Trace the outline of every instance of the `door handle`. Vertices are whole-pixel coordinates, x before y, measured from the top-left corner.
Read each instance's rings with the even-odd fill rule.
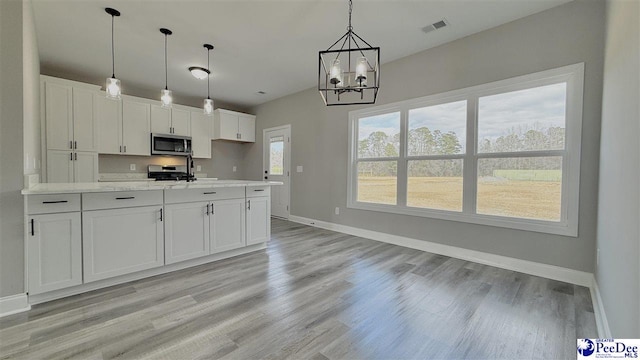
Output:
[[[34,236],[35,234],[34,223],[34,219],[32,219],[30,220],[31,224],[31,236]]]
[[[163,208],[161,208],[160,211],[160,220],[162,223],[163,219]]]
[[[268,179],[268,176],[265,176],[264,179]]]

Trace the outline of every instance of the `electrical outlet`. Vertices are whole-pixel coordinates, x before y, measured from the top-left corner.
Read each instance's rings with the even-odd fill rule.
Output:
[[[135,171],[136,169],[136,164],[130,164],[130,171]]]
[[[299,165],[296,167],[296,171],[299,173],[302,173],[303,171],[303,166]]]
[[[341,208],[337,207],[335,209],[335,215],[339,215],[340,213],[340,209]]]
[[[200,172],[202,169],[201,165],[197,165],[196,167],[196,171]]]
[[[598,247],[596,257],[596,265],[599,266],[600,258],[600,250]]]
[[[233,166],[233,170],[232,168],[233,172],[235,172],[237,171],[237,167],[235,166]]]

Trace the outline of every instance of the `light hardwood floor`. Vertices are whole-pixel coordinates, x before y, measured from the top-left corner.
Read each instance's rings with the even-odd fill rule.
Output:
[[[75,358],[250,359],[256,358],[279,359],[419,359],[480,358],[525,359],[529,358],[576,359],[576,338],[596,337],[595,319],[588,288],[573,285],[279,220],[272,220],[272,238],[266,250],[221,261],[34,306],[31,311],[0,319],[0,358],[49,359]]]

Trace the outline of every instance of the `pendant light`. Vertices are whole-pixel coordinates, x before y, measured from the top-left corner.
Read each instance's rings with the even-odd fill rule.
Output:
[[[354,32],[351,22],[353,3],[349,0],[348,25],[346,33],[326,50],[319,52],[318,89],[326,106],[341,105],[370,104],[375,103],[379,89],[380,63],[380,48],[372,46]]]
[[[172,91],[168,89],[168,75],[167,52],[167,36],[172,34],[171,30],[165,28],[161,28],[160,31],[165,37],[165,88],[161,92],[161,106],[165,108],[171,108],[173,100],[172,95]]]
[[[111,8],[105,8],[105,12],[109,14],[112,18],[111,35],[111,44],[112,66],[112,76],[106,79],[105,92],[106,90],[106,96],[108,99],[119,100],[121,99],[121,85],[120,80],[115,77],[115,67],[114,44],[114,18],[121,15],[119,11],[115,9]]]
[[[207,71],[206,69],[207,77],[207,97],[204,101],[204,107],[203,105],[204,114],[210,116],[213,114],[214,104],[213,100],[210,97],[210,59],[210,51],[214,49],[214,46],[209,44],[202,45],[207,49]]]

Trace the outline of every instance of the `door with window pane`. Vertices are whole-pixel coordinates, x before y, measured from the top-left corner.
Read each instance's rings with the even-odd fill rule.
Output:
[[[283,186],[274,186],[271,190],[271,215],[288,219],[290,202],[289,196],[290,178],[290,127],[286,126],[264,130],[263,152],[264,174],[264,180],[279,181],[283,182]]]

